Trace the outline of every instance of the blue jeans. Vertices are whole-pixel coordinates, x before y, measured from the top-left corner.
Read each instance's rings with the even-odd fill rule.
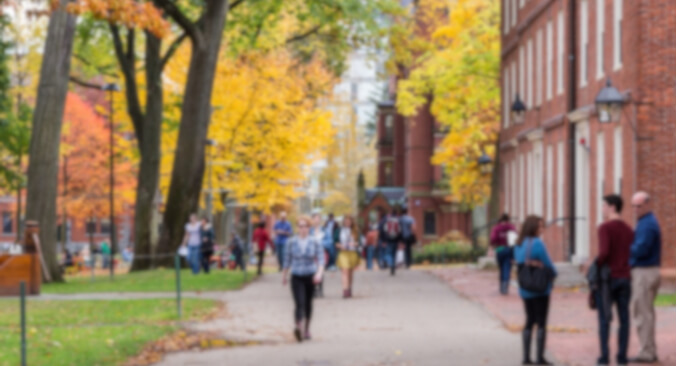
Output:
[[[510,272],[512,267],[512,263],[513,255],[512,248],[506,247],[500,247],[501,249],[497,248],[496,254],[497,262],[499,270],[499,280],[502,282],[506,282],[510,280]]]
[[[335,266],[336,262],[337,254],[337,250],[334,244],[335,243],[324,243],[324,248],[326,251],[328,255],[327,262],[324,267],[328,268],[334,266]]]
[[[629,338],[629,306],[631,295],[631,285],[629,279],[611,279],[610,288],[611,293],[610,299],[612,304],[616,302],[618,317],[620,324],[618,332],[618,352],[616,357],[617,363],[627,363],[627,353]],[[601,356],[598,363],[609,363],[609,349],[608,345],[610,322],[603,314],[601,308],[602,301],[601,295],[598,291],[596,294],[596,302],[598,306],[599,332],[599,336],[601,352]]]
[[[397,242],[390,242],[386,244],[385,253],[385,261],[388,267],[394,267],[396,264],[395,259],[396,261],[397,246]]]
[[[198,246],[188,246],[188,262],[190,266],[193,273],[193,274],[197,274],[200,272],[201,256],[201,252],[199,244]]]
[[[374,245],[367,245],[366,248],[366,266],[368,270],[372,270],[373,266],[373,262],[375,255],[375,249],[376,249]]]
[[[283,271],[282,270],[284,264],[284,260],[285,242],[276,242],[275,244],[276,250],[276,254],[278,261],[279,267],[279,271]]]

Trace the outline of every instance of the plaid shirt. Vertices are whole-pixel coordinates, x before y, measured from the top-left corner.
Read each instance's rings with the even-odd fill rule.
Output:
[[[324,266],[324,250],[320,242],[319,242],[310,236],[307,237],[308,243],[306,247],[302,250],[299,244],[299,238],[295,236],[289,239],[285,246],[284,259],[284,269],[289,269],[293,275],[299,275],[301,276],[314,274],[320,266]]]

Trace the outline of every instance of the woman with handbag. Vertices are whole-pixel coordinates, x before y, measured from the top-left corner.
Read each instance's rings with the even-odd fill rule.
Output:
[[[552,365],[544,357],[546,337],[546,329],[550,297],[553,281],[556,275],[556,271],[543,242],[539,237],[542,232],[544,225],[543,219],[539,216],[529,215],[522,226],[517,245],[514,249],[514,259],[518,266],[518,277],[520,289],[520,295],[524,302],[526,315],[526,323],[522,333],[523,339],[523,365],[535,364],[544,365]],[[538,325],[537,336],[537,361],[533,363],[530,357],[532,329],[534,325]]]
[[[360,264],[359,247],[359,235],[354,220],[351,216],[345,215],[343,219],[342,226],[339,232],[338,240],[336,246],[339,251],[337,259],[337,265],[342,271],[342,277],[343,297],[346,298],[352,297],[352,289],[354,269]]]

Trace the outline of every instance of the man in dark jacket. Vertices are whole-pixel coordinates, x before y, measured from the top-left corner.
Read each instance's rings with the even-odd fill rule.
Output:
[[[656,218],[651,210],[649,194],[641,191],[633,194],[632,202],[638,221],[630,252],[630,265],[632,269],[632,293],[633,321],[636,325],[640,344],[640,351],[638,356],[630,362],[643,363],[652,363],[657,361],[657,353],[655,339],[655,316],[654,303],[660,284],[661,240],[661,231]]]

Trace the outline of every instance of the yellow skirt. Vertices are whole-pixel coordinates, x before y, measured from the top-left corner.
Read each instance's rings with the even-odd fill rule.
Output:
[[[360,265],[360,257],[357,252],[353,251],[340,251],[337,258],[337,266],[342,269],[353,269]]]

